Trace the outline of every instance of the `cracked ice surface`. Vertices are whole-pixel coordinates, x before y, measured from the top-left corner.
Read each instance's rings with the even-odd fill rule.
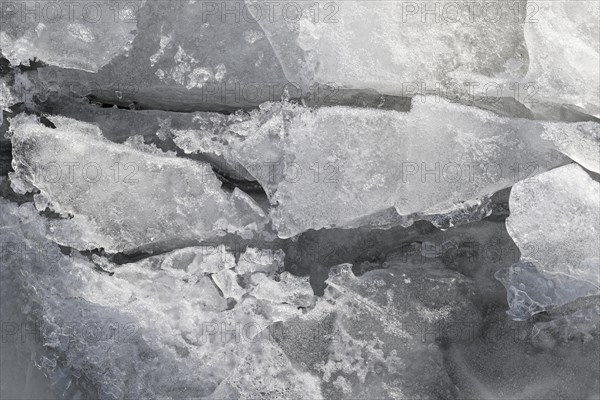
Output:
[[[516,182],[567,162],[556,150],[556,144],[549,139],[554,131],[566,137],[592,137],[598,133],[598,123],[554,123],[498,117],[492,113],[455,104],[434,98],[426,98],[423,102],[415,101],[410,113],[342,107],[324,107],[315,110],[293,105],[266,105],[249,120],[228,126],[228,132],[212,135],[204,131],[174,131],[174,141],[187,153],[202,152],[211,149],[244,166],[263,186],[273,205],[271,217],[280,237],[290,237],[309,229],[337,226],[350,226],[352,221],[394,206],[400,215],[450,213],[467,200],[478,200]]]
[[[234,231],[247,238],[266,224],[266,216],[250,197],[238,190],[230,194],[224,192],[209,165],[181,159],[152,147],[146,148],[134,142],[122,145],[109,142],[95,125],[61,117],[51,117],[56,129],[43,126],[36,118],[21,115],[12,120],[13,167],[15,171],[11,176],[12,188],[19,193],[36,191],[36,205],[39,210],[49,209],[69,218],[49,221],[48,234],[59,243],[81,249],[102,248],[109,252],[127,251],[149,244],[209,239]]]
[[[580,297],[588,296],[600,293],[600,249],[598,245],[600,220],[600,184],[589,176],[582,168],[574,163],[539,175],[534,180],[519,182],[513,187],[510,199],[510,216],[507,220],[507,230],[521,251],[521,262],[514,265],[508,270],[498,272],[498,277],[507,289],[511,315],[519,319],[525,319],[531,315],[575,300]]]
[[[2,27],[0,31],[0,48],[5,56],[14,65],[29,65],[30,60],[37,59],[49,64],[69,68],[75,68],[95,73],[119,54],[125,52],[133,39],[137,21],[136,14],[143,2],[142,0],[135,0],[123,4],[86,0],[80,3],[72,2],[43,2],[27,0],[19,2],[7,2],[2,9]]]

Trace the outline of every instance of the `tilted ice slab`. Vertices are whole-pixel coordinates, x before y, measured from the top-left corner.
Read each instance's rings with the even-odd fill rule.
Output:
[[[125,52],[133,39],[137,23],[136,15],[143,1],[136,0],[125,3],[98,2],[87,0],[80,2],[41,2],[28,0],[3,4],[2,15],[2,27],[0,31],[0,48],[7,59],[14,65],[29,65],[30,60],[37,59],[49,64],[69,68],[74,68],[92,72],[96,72],[118,54]]]
[[[313,110],[288,104],[266,104],[248,120],[229,126],[227,131],[215,135],[205,131],[173,131],[175,143],[187,153],[204,152],[214,149],[233,161],[239,163],[262,184],[273,205],[271,216],[280,237],[291,237],[308,229],[351,226],[360,218],[394,207],[400,215],[450,213],[465,201],[478,200],[520,180],[531,178],[540,172],[569,162],[556,150],[556,144],[541,137],[558,129],[566,135],[591,135],[599,129],[597,123],[554,123],[502,118],[488,112],[455,104],[428,96],[422,101],[415,101],[410,113],[340,107],[326,107]]]
[[[600,206],[600,184],[594,180],[578,165],[572,164],[538,175],[535,179],[517,183],[512,190],[509,203],[511,214],[507,221],[507,230],[521,251],[521,261],[507,270],[499,271],[496,276],[507,289],[511,315],[516,319],[523,319],[549,308],[562,305],[582,297],[600,293]]]
[[[368,272],[359,277],[355,276],[349,263],[335,267],[330,272],[323,300],[307,313],[283,323],[281,331],[288,334],[275,337],[288,356],[297,363],[305,365],[321,379],[322,389],[326,398],[453,398],[454,385],[443,367],[442,354],[437,344],[445,339],[455,343],[473,340],[479,330],[480,316],[473,304],[473,292],[468,289],[470,281],[456,272],[450,271],[434,260],[425,265],[412,265],[405,263],[391,263],[389,269]]]
[[[61,117],[51,117],[56,129],[45,127],[35,117],[19,115],[11,121],[14,172],[11,176],[11,185],[17,193],[39,191],[35,198],[39,210],[47,208],[71,219],[55,219],[50,222],[48,233],[58,243],[81,249],[102,248],[109,252],[127,251],[144,245],[208,239],[230,232],[249,237],[266,223],[266,215],[251,198],[239,190],[229,194],[224,191],[208,164],[177,158],[173,155],[143,144],[140,140],[131,140],[126,144],[115,144],[104,138],[97,126]]]
[[[149,258],[136,263],[117,266],[97,256],[92,262],[76,253],[68,256],[44,236],[45,222],[31,203],[19,205],[0,200],[0,239],[3,261],[0,267],[3,300],[9,297],[17,303],[15,312],[28,313],[27,335],[36,335],[34,343],[45,348],[35,356],[35,361],[50,378],[58,396],[109,399],[136,398],[274,398],[277,394],[287,399],[322,398],[317,378],[295,367],[272,339],[269,328],[273,324],[302,314],[301,308],[310,308],[314,300],[307,278],[298,278],[281,272],[283,255],[276,251],[253,249],[241,254],[237,265],[234,256],[222,247],[192,247]],[[222,277],[227,275],[233,277],[228,287]],[[21,338],[18,329],[8,340]],[[236,300],[230,294],[233,289],[241,294]]]

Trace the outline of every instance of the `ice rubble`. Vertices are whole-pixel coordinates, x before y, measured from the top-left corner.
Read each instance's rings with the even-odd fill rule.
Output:
[[[108,252],[128,251],[148,244],[165,243],[209,239],[230,232],[249,238],[267,222],[265,214],[251,198],[238,189],[229,194],[224,191],[208,164],[177,158],[173,155],[133,140],[125,144],[115,144],[104,138],[97,126],[62,117],[50,117],[55,129],[45,126],[32,116],[20,115],[11,120],[14,173],[11,173],[11,185],[17,193],[36,191],[36,206],[41,210],[48,208],[70,219],[54,219],[48,222],[48,233],[57,243],[85,250],[102,247]]]
[[[0,31],[0,48],[7,59],[14,65],[29,65],[30,60],[38,59],[48,64],[69,68],[74,68],[92,72],[96,72],[119,54],[125,52],[133,39],[137,23],[136,15],[143,1],[135,0],[123,3],[98,2],[87,0],[80,2],[43,2],[27,0],[26,1],[5,3],[2,8],[2,27]]]
[[[294,367],[271,337],[268,329],[271,324],[302,314],[301,307],[310,307],[314,300],[307,278],[296,278],[281,270],[281,255],[272,251],[255,249],[241,255],[247,272],[238,271],[234,256],[221,247],[193,247],[149,258],[134,264],[117,266],[95,255],[94,263],[76,253],[67,256],[44,236],[45,223],[30,202],[20,206],[0,200],[0,241],[3,245],[2,284],[13,288],[1,294],[17,293],[20,308],[39,330],[35,344],[43,344],[45,351],[37,355],[38,364],[48,375],[58,395],[73,396],[80,390],[84,398],[97,396],[102,399],[137,398],[284,398],[288,399],[321,398],[319,383],[313,376]],[[233,283],[242,294],[236,301],[223,297],[228,288],[216,276],[225,271],[234,276]],[[99,272],[99,267],[110,274]]]
[[[565,136],[575,143],[585,138],[575,154],[593,159],[592,151],[585,147],[585,141],[594,142],[599,130],[598,124],[593,122],[571,123],[556,123],[498,117],[492,113],[455,104],[429,96],[422,102],[416,100],[410,113],[342,107],[326,107],[311,109],[287,103],[265,104],[247,120],[232,124],[216,134],[204,131],[173,130],[174,142],[187,153],[217,152],[232,162],[239,163],[260,182],[273,205],[271,216],[280,237],[291,237],[308,229],[351,226],[358,219],[394,207],[399,215],[424,214],[443,214],[456,210],[460,203],[480,199],[512,184],[567,162],[556,150],[556,138]]]
[[[94,255],[91,261],[74,252],[69,257],[45,237],[45,221],[30,202],[20,206],[1,200],[1,241],[3,245],[2,283],[21,288],[16,300],[37,325],[44,351],[37,355],[42,370],[46,372],[59,394],[96,393],[102,400],[126,397],[287,398],[364,397],[370,393],[384,396],[451,395],[454,386],[443,368],[438,342],[449,338],[458,342],[471,340],[479,329],[480,317],[471,300],[473,294],[468,288],[468,280],[432,261],[428,266],[393,263],[388,270],[370,272],[360,277],[354,276],[348,264],[334,268],[328,281],[329,286],[323,299],[314,297],[307,278],[297,278],[282,270],[282,252],[249,248],[238,260],[223,247],[191,247],[119,266]]]
[[[581,297],[600,294],[600,248],[599,244],[600,200],[600,184],[594,180],[578,165],[572,164],[538,175],[534,180],[518,182],[512,189],[510,200],[510,216],[507,220],[507,230],[521,251],[521,262],[497,273],[497,277],[507,289],[511,316],[516,319],[525,319],[536,313],[573,301]]]
[[[539,103],[564,103],[582,107],[588,114],[600,116],[599,27],[599,11],[596,2],[576,1],[508,2],[491,3],[479,1],[464,3],[445,1],[432,3],[374,1],[370,2],[348,1],[318,5],[288,1],[277,3],[281,12],[275,12],[272,18],[257,18],[272,44],[290,81],[301,82],[305,86],[333,83],[341,87],[376,90],[382,93],[404,96],[432,93],[469,102],[477,98],[513,98],[534,110],[539,109]],[[260,1],[246,0],[250,10],[264,10]]]

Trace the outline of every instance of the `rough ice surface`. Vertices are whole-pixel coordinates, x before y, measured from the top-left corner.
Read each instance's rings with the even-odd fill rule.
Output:
[[[596,1],[426,2],[369,1],[317,2],[261,2],[256,0],[85,1],[2,1],[0,16],[0,399],[184,400],[503,399],[598,399],[600,388],[600,59],[600,9]]]
[[[525,81],[536,82],[537,95],[546,101],[570,104],[580,107],[591,115],[600,116],[600,71],[597,67],[600,63],[600,7],[596,2],[572,0],[573,1],[548,1],[534,2],[530,8],[536,12],[535,23],[525,24],[525,36],[529,58],[529,65]]]
[[[317,6],[307,3],[281,2],[281,10],[295,10],[275,14],[275,18],[258,18],[279,57],[289,80],[308,86],[312,84],[333,84],[343,87],[376,90],[383,93],[405,96],[432,93],[470,103],[476,98],[512,98],[534,110],[540,110],[540,103],[568,104],[580,107],[591,115],[599,116],[600,80],[599,64],[600,40],[598,3],[591,1],[500,2],[492,4],[481,1],[462,3],[444,0],[433,4],[379,1],[368,2],[348,1]],[[246,0],[247,4],[260,7],[261,1]]]
[[[531,178],[547,169],[566,163],[566,158],[560,156],[553,142],[541,138],[548,131],[560,130],[568,135],[599,130],[596,123],[550,123],[498,117],[491,113],[455,104],[436,98],[426,98],[425,102],[415,101],[410,113],[342,107],[322,107],[315,110],[293,105],[267,105],[251,119],[228,127],[228,137],[211,135],[203,131],[186,131],[174,132],[176,144],[188,153],[205,151],[212,147],[244,166],[262,185],[274,206],[271,217],[280,237],[290,237],[309,229],[347,225],[372,213],[394,207],[400,215],[449,213],[462,202],[479,199],[523,179]]]
[[[444,1],[429,5],[424,4],[382,1],[365,2],[347,1],[316,6],[311,4],[283,1],[280,7],[288,12],[275,13],[275,18],[263,18],[259,19],[285,69],[288,79],[308,85],[315,83],[334,83],[344,87],[376,90],[382,93],[406,95],[458,88],[465,83],[476,84],[515,82],[527,71],[527,55],[523,35],[523,22],[511,16],[504,4],[497,21],[473,16],[482,13],[482,3],[474,2],[480,8],[472,10],[471,16],[455,3]],[[247,0],[247,4],[261,5],[259,1]],[[433,12],[428,15],[422,12],[426,7]],[[514,7],[522,7],[522,2],[515,2]],[[447,10],[450,6],[449,12],[441,14],[441,9]],[[302,15],[296,16],[301,7]]]
[[[221,2],[187,1],[145,1],[136,15],[137,24],[135,37],[127,54],[116,57],[96,73],[55,67],[40,68],[40,86],[46,88],[57,88],[62,92],[84,97],[88,95],[106,103],[149,109],[188,111],[203,109],[219,111],[235,111],[240,108],[257,105],[263,102],[280,100],[287,82],[280,65],[259,24],[243,14],[243,0],[226,0]],[[222,14],[227,10],[234,10],[228,14]]]
[[[14,65],[29,65],[30,60],[37,59],[47,64],[96,72],[118,54],[125,52],[133,39],[137,23],[136,15],[143,1],[136,0],[125,3],[98,2],[87,0],[80,2],[43,2],[27,0],[19,2],[5,2],[2,11],[2,27],[0,31],[0,48],[5,57]]]
[[[557,149],[585,168],[594,172],[600,173],[600,124],[590,124],[573,129],[564,129],[563,126],[557,125],[552,126],[543,133],[542,137],[555,143]]]
[[[266,216],[250,197],[236,189],[231,195],[222,190],[209,165],[181,159],[156,149],[143,151],[130,145],[112,143],[105,139],[95,125],[61,117],[51,119],[56,128],[45,127],[34,117],[19,116],[12,120],[13,167],[15,171],[11,177],[13,189],[20,194],[36,190],[36,205],[41,211],[47,208],[68,218],[49,221],[48,234],[59,243],[81,249],[103,248],[109,252],[128,251],[145,245],[207,239],[221,236],[228,232],[236,232],[247,237],[266,223]]]
[[[510,200],[511,215],[507,220],[507,230],[521,251],[521,262],[511,266],[509,270],[498,272],[497,276],[507,289],[511,315],[518,319],[523,319],[552,307],[560,306],[581,297],[600,294],[600,249],[598,245],[600,220],[600,184],[589,176],[582,168],[574,163],[539,175],[534,180],[519,182],[512,189]]]

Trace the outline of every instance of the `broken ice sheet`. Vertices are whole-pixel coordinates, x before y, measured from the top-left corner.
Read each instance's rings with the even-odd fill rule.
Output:
[[[274,279],[274,273],[254,272],[240,273],[236,268],[235,258],[222,247],[194,247],[148,258],[135,263],[118,266],[94,255],[94,264],[74,251],[71,257],[62,254],[57,245],[47,240],[43,234],[45,222],[30,202],[21,206],[0,199],[0,243],[8,243],[0,269],[3,287],[2,294],[17,293],[18,311],[29,312],[29,318],[35,322],[44,351],[37,355],[43,371],[48,374],[58,394],[68,398],[194,398],[272,398],[277,394],[289,399],[322,398],[318,380],[292,364],[271,337],[268,329],[275,321],[284,321],[302,313],[298,306],[311,306],[313,298],[308,279],[294,277],[285,272],[281,275],[282,285],[274,280],[269,286],[271,291],[258,297],[251,294],[256,289],[255,274],[269,280]],[[237,289],[245,295],[236,301],[223,297],[225,286],[216,286],[215,271],[228,271],[235,277],[234,282],[245,282]],[[263,256],[275,263],[282,257],[267,253]],[[240,255],[250,265],[253,256]],[[98,267],[112,271],[111,275],[97,271]],[[261,379],[274,374],[278,379]]]
[[[511,214],[506,223],[508,232],[521,251],[521,261],[496,275],[507,289],[511,316],[516,319],[525,319],[536,313],[573,301],[580,297],[600,294],[600,249],[598,245],[600,220],[600,184],[594,180],[578,165],[571,164],[539,175],[534,180],[519,182],[512,189],[509,203]]]
[[[67,68],[74,68],[92,72],[96,72],[117,55],[126,51],[134,37],[137,22],[136,15],[143,1],[135,0],[124,3],[99,2],[88,0],[81,2],[69,2],[65,1],[45,2],[27,0],[18,2],[4,2],[2,9],[2,27],[0,31],[0,48],[7,59],[14,65],[29,65],[30,60],[37,59],[49,64]]]
[[[498,117],[492,113],[451,103],[434,97],[428,97],[413,102],[413,109],[408,113],[394,111],[338,107],[307,108],[287,103],[264,104],[260,110],[252,113],[253,118],[230,125],[227,130],[216,135],[209,132],[188,130],[173,131],[175,143],[187,153],[202,152],[214,147],[227,159],[240,164],[261,183],[272,204],[271,217],[280,237],[291,237],[308,229],[351,226],[359,219],[395,206],[399,215],[451,213],[465,201],[478,200],[518,181],[530,178],[543,171],[567,163],[568,159],[557,152],[554,142],[541,138],[549,130],[559,130],[568,135],[580,129],[584,132],[597,132],[598,124],[592,122],[572,123],[556,123]]]
[[[33,116],[19,115],[11,120],[14,173],[11,173],[11,185],[17,193],[37,191],[36,206],[41,210],[47,208],[71,219],[54,219],[49,221],[48,234],[58,243],[80,249],[103,248],[108,252],[128,251],[145,245],[177,243],[214,238],[229,232],[248,238],[263,227],[267,220],[263,211],[244,193],[237,189],[232,193],[225,193],[208,164],[178,158],[171,154],[152,148],[148,150],[132,144],[115,144],[104,138],[97,126],[62,117],[50,117],[55,129],[44,126]]]

